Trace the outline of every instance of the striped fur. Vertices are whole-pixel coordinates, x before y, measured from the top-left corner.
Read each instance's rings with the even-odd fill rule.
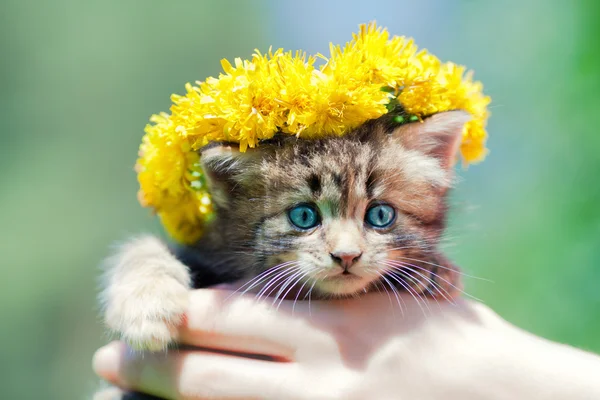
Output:
[[[421,122],[395,127],[387,117],[369,122],[346,136],[314,140],[303,140],[282,136],[263,144],[257,149],[241,153],[226,145],[214,146],[202,156],[216,193],[218,218],[213,226],[221,244],[232,252],[237,252],[240,268],[245,269],[244,279],[250,279],[269,268],[284,262],[298,261],[307,274],[295,282],[298,287],[308,280],[316,280],[315,288],[323,295],[348,295],[371,289],[389,270],[381,265],[389,260],[400,261],[400,257],[411,257],[412,268],[449,290],[453,287],[428,272],[442,259],[436,249],[446,221],[446,195],[453,181],[450,165],[455,156],[463,125],[468,119],[465,113],[458,111],[439,114]],[[323,224],[309,232],[299,231],[288,221],[287,210],[299,203],[316,204]],[[364,221],[366,209],[377,201],[392,205],[397,211],[397,221],[386,230],[368,228]],[[353,273],[361,279],[331,282],[326,279],[339,273],[340,269],[329,254],[351,250],[361,253],[361,259],[353,268]],[[452,286],[458,286],[457,275],[436,271],[440,277],[448,275]],[[414,276],[416,282],[425,278]]]

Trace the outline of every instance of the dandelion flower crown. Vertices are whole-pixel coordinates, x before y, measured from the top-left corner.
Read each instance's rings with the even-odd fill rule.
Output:
[[[172,95],[171,113],[154,114],[146,127],[136,166],[140,186],[139,199],[142,205],[154,209],[168,233],[179,242],[192,243],[199,239],[206,223],[213,214],[212,202],[200,161],[199,149],[213,141],[239,142],[241,152],[259,145],[262,140],[271,138],[277,133],[294,135],[301,139],[319,138],[344,134],[366,122],[401,107],[410,120],[416,120],[440,112],[457,109],[468,111],[474,117],[464,128],[460,151],[464,164],[483,160],[485,153],[487,106],[491,99],[483,94],[481,82],[472,81],[472,73],[451,62],[443,63],[425,50],[419,51],[411,39],[395,36],[390,39],[388,31],[372,24],[360,26],[360,30],[343,48],[330,43],[330,56],[309,56],[301,52],[286,52],[281,49],[264,54],[256,51],[251,60],[235,59],[234,64],[222,59],[223,73],[217,78],[210,77],[194,85],[187,83],[185,95]],[[317,57],[326,61],[318,68],[313,67]],[[399,115],[397,123],[406,122]]]

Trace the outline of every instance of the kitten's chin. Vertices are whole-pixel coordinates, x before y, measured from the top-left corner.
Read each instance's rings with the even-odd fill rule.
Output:
[[[367,287],[371,282],[367,279],[354,275],[346,275],[340,274],[335,276],[322,279],[317,281],[316,288],[322,293],[335,296],[348,296],[364,292]]]

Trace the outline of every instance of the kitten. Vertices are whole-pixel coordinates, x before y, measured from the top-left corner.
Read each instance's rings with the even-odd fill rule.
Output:
[[[398,126],[391,114],[369,121],[345,136],[311,140],[280,135],[240,154],[237,144],[212,144],[201,150],[201,160],[210,185],[216,214],[201,240],[193,246],[175,246],[170,248],[153,236],[138,237],[127,242],[107,264],[106,285],[102,295],[107,325],[133,347],[159,351],[176,339],[177,327],[185,313],[188,290],[223,283],[253,280],[255,294],[294,298],[310,289],[312,299],[350,296],[375,290],[399,290],[449,299],[460,291],[459,272],[437,249],[446,219],[446,197],[453,180],[452,167],[461,141],[463,126],[471,117],[464,111],[449,111],[415,122]]]

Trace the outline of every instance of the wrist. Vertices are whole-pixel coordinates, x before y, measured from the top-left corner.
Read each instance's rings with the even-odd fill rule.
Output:
[[[507,398],[550,399],[568,399],[572,400],[600,398],[600,357],[568,346],[537,337],[506,322],[485,306],[479,304],[473,306],[481,324],[474,326],[469,341],[473,344],[470,349],[472,364],[468,366],[471,388],[478,393],[472,398],[500,399]]]

